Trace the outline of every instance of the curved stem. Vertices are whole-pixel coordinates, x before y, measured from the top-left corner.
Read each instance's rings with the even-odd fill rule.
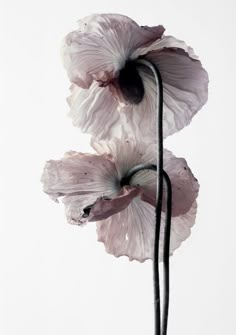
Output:
[[[171,222],[172,200],[172,190],[171,183],[169,177],[165,171],[163,171],[164,182],[166,187],[166,217],[165,222],[164,243],[163,260],[164,286],[163,301],[164,299],[163,305],[162,320],[162,324],[161,335],[166,335],[167,333],[168,318],[169,304],[169,256],[170,244]]]
[[[160,305],[160,294],[159,271],[159,239],[160,233],[161,213],[162,205],[163,183],[163,87],[161,75],[158,69],[155,65],[148,61],[143,59],[139,59],[138,62],[148,67],[152,72],[155,78],[156,84],[158,88],[157,101],[158,111],[156,117],[157,143],[157,193],[156,216],[155,234],[154,243],[154,257],[153,261],[154,277],[154,293],[155,301],[154,299],[155,311],[155,335],[161,335]]]
[[[166,192],[166,211],[165,222],[164,239],[163,262],[163,273],[164,279],[163,290],[164,288],[163,296],[163,300],[162,323],[162,327],[160,327],[161,335],[166,335],[167,333],[168,318],[169,304],[169,258],[170,242],[171,224],[172,202],[172,191],[171,182],[167,173],[163,169],[163,176]],[[122,183],[129,185],[132,178],[137,172],[145,170],[152,170],[157,171],[157,166],[153,164],[139,164],[131,169],[126,176],[122,179]]]

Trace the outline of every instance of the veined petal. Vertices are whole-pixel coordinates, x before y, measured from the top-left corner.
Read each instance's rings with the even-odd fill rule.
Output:
[[[138,196],[141,192],[140,188],[128,186],[124,186],[116,197],[112,199],[108,199],[104,198],[98,199],[92,207],[90,213],[88,220],[89,221],[97,221],[105,219],[115,214],[120,212],[129,206],[129,205],[134,198]]]
[[[162,26],[150,27],[140,27],[132,20],[125,16],[117,14],[107,14],[95,15],[97,14],[87,17],[79,21],[79,29],[67,35],[64,41],[62,50],[65,67],[68,73],[70,80],[78,85],[82,85],[82,87],[88,87],[91,83],[91,75],[96,80],[106,83],[117,76],[118,71],[122,68],[129,57],[136,48],[148,45],[162,36],[164,29]]]
[[[168,150],[164,149],[164,157],[163,166],[170,179],[172,187],[172,216],[174,217],[179,216],[188,212],[192,206],[198,195],[199,187],[197,179],[195,178],[187,164],[186,160],[183,158],[176,157]],[[156,205],[156,185],[157,181],[156,172],[149,170],[145,170],[139,172],[134,175],[130,182],[131,186],[139,186],[143,192],[140,198],[154,206]],[[152,157],[156,155],[155,146],[150,146],[146,151],[147,162]],[[166,194],[165,185],[164,183],[163,196],[163,205],[162,210],[165,211],[166,209]]]
[[[91,143],[92,147],[100,154],[104,154],[105,153],[110,155],[113,157],[120,179],[124,177],[128,173],[130,169],[137,165],[142,164],[151,163],[149,162],[156,163],[156,154],[153,154],[153,150],[149,151],[149,147],[153,146],[152,144],[148,144],[144,142],[137,142],[134,138],[130,137],[125,137],[126,133],[124,133],[124,137],[122,139],[114,138],[109,141],[96,141],[96,139],[92,138]]]
[[[72,152],[65,155],[67,156],[60,160],[51,160],[46,163],[41,180],[43,184],[44,192],[48,194],[53,200],[58,201],[58,197],[64,197],[63,201],[66,207],[66,214],[69,223],[83,223],[88,216],[83,216],[84,212],[82,211],[88,206],[94,204],[97,199],[104,196],[111,197],[118,192],[120,188],[116,168],[113,162],[108,155],[105,154],[100,156],[89,154],[84,154]]]
[[[193,117],[196,113],[206,103],[208,95],[208,76],[206,72],[199,61],[191,59],[188,55],[180,50],[168,50],[160,51],[144,56],[157,66],[161,74],[163,82],[163,136],[164,138],[180,130],[190,123]],[[144,84],[145,94],[143,101],[137,105],[125,105],[121,111],[126,118],[126,123],[124,127],[128,132],[133,133],[137,139],[142,138],[149,141],[156,136],[156,120],[158,108],[157,104],[159,93],[157,86],[152,73],[146,68],[140,66],[139,71]]]
[[[199,184],[197,180],[188,166],[186,160],[183,158],[175,157],[170,151],[166,150],[164,152],[164,169],[168,175],[170,179],[172,187],[172,203],[173,201],[172,210],[172,216],[176,217],[184,214],[188,212],[193,205],[198,195],[199,188]],[[164,197],[163,204],[167,203],[166,202],[166,193],[164,188]],[[162,209],[165,210],[165,207]]]
[[[72,85],[71,89],[72,95],[68,98],[68,102],[71,108],[69,115],[72,119],[75,126],[79,127],[82,131],[93,135],[98,139],[104,138],[108,139],[112,136],[117,132],[118,133],[121,126],[119,123],[120,115],[118,109],[118,102],[115,98],[110,91],[108,87],[99,87],[98,83],[94,82],[89,89],[82,89],[76,85]]]
[[[163,83],[164,98],[163,115],[163,135],[166,137],[180,130],[191,122],[192,118],[201,107],[206,103],[208,96],[208,75],[198,58],[195,54],[192,48],[188,47],[183,41],[178,40],[171,36],[164,36],[163,38],[144,48],[137,49],[132,56],[133,59],[141,56],[145,59],[151,61],[160,71]],[[150,82],[149,86],[157,84],[149,78],[153,83]],[[155,109],[151,111],[155,114]]]
[[[141,201],[140,198],[135,198],[129,206],[123,211],[116,214],[105,220],[97,222],[97,228],[98,240],[104,243],[107,251],[117,257],[122,256],[128,256],[130,260],[135,259],[142,262],[149,258],[152,258],[153,250],[154,225],[155,215],[155,211],[154,207],[147,203]]]
[[[187,46],[185,42],[181,40],[179,40],[172,36],[162,36],[162,38],[160,39],[155,40],[153,43],[148,45],[148,46],[137,48],[133,53],[131,57],[133,59],[135,59],[141,56],[144,56],[149,55],[153,52],[155,51],[159,51],[163,49],[165,50],[169,48],[173,50],[176,50],[180,49],[184,51],[193,59],[198,60],[198,56],[196,55],[194,51],[191,47]]]
[[[155,226],[155,208],[149,204],[143,201],[139,198],[135,198],[130,205],[123,211],[118,213],[103,221],[97,222],[97,228],[98,240],[104,243],[107,252],[112,254],[117,257],[124,256],[128,256],[130,260],[136,260],[142,262],[148,259],[153,259]],[[187,214],[172,218],[170,246],[170,255],[172,255],[175,249],[179,247],[182,242],[190,235],[190,229],[194,223],[196,214],[196,203],[194,203]],[[162,213],[162,217],[160,233],[160,261],[162,261],[163,253],[163,237],[165,226],[165,213]]]
[[[191,233],[191,229],[195,222],[197,210],[197,205],[196,200],[192,205],[188,212],[182,215],[174,217],[171,218],[171,225],[170,246],[170,255],[173,255],[174,252],[182,243],[184,241],[189,237]],[[163,257],[164,236],[165,222],[165,215],[166,214],[162,213],[162,219],[160,233],[160,251],[159,260],[162,261]]]
[[[150,60],[157,66],[160,71],[163,80],[164,98],[164,120],[167,119],[165,130],[165,137],[178,131],[190,123],[193,117],[202,107],[206,103],[208,96],[208,75],[202,66],[200,61],[190,58],[188,54],[181,50],[171,50],[165,49],[161,51],[151,53],[146,57]]]

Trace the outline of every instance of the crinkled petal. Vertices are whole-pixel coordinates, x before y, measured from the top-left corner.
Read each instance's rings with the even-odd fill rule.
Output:
[[[188,47],[183,41],[178,40],[171,36],[164,36],[163,38],[144,48],[137,49],[131,57],[135,58],[142,55],[145,59],[150,61],[157,66],[161,74],[163,82],[164,97],[163,116],[163,135],[166,137],[180,130],[191,122],[193,117],[202,106],[206,103],[208,96],[208,75],[192,48]],[[151,87],[156,84],[152,78],[147,73],[147,90],[154,92]],[[156,108],[151,106],[154,116]],[[155,94],[151,100],[155,102]]]
[[[156,153],[156,145],[152,143],[138,142],[132,138],[125,138],[122,140],[115,138],[108,142],[92,140],[91,143],[94,149],[100,154],[109,154],[114,160],[120,179],[123,177],[134,167],[141,164],[157,164]],[[172,215],[177,216],[187,213],[196,199],[198,195],[199,185],[197,180],[194,176],[184,158],[175,157],[170,151],[164,149],[164,157],[163,166],[171,181],[172,187],[172,195],[173,199],[172,208]],[[141,198],[155,207],[156,201],[156,171],[148,170],[137,172],[130,181],[131,186],[137,186],[142,188]],[[164,193],[163,210],[165,210],[165,199],[166,193],[164,188]]]
[[[58,197],[64,197],[63,201],[66,207],[66,214],[69,223],[83,223],[86,216],[82,217],[84,213],[83,209],[88,206],[94,204],[97,199],[104,196],[111,197],[118,193],[120,188],[118,182],[118,177],[114,163],[107,154],[99,156],[90,154],[84,154],[73,152],[66,155],[62,160],[51,160],[46,163],[41,180],[43,184],[44,192],[48,194],[53,200],[58,201]]]
[[[138,196],[141,192],[140,188],[128,186],[124,186],[119,193],[114,199],[107,199],[102,198],[96,201],[91,210],[89,216],[88,221],[97,221],[105,219],[115,214],[120,212],[129,206],[129,205],[134,198]]]
[[[193,59],[197,60],[198,58],[194,51],[191,47],[187,46],[185,42],[181,40],[179,40],[172,36],[162,36],[162,38],[160,39],[155,40],[153,43],[143,47],[138,48],[133,52],[131,57],[132,59],[136,59],[141,56],[145,56],[145,59],[147,54],[150,55],[152,52],[170,48],[170,49],[175,50],[179,49],[183,50]]]
[[[72,85],[71,89],[72,95],[68,98],[68,102],[71,108],[69,115],[72,119],[75,126],[79,127],[82,131],[90,134],[94,136],[98,139],[102,139],[104,138],[108,139],[116,134],[120,134],[119,133],[121,126],[119,123],[120,117],[119,111],[117,110],[118,106],[118,102],[115,98],[111,93],[108,87],[99,87],[98,83],[94,82],[89,89],[82,89],[76,85]]]
[[[108,83],[112,79],[116,77],[118,72],[124,65],[127,60],[136,48],[149,45],[154,41],[161,38],[165,29],[161,26],[151,27],[140,27],[132,20],[125,16],[117,14],[109,14],[95,15],[97,14],[87,17],[79,21],[79,29],[68,34],[64,41],[62,50],[65,67],[71,81],[82,87],[90,87],[92,78],[96,80]]]
[[[120,179],[124,177],[129,170],[135,166],[141,164],[145,164],[151,162],[156,162],[156,155],[149,151],[149,144],[142,142],[138,142],[133,138],[123,137],[122,139],[114,138],[109,141],[98,141],[94,138],[92,138],[91,143],[92,147],[100,154],[104,154],[105,153],[110,155],[113,157]]]
[[[197,180],[188,166],[186,160],[182,158],[175,157],[170,151],[166,150],[164,152],[164,169],[168,175],[170,179],[172,187],[172,203],[173,201],[172,210],[172,216],[179,216],[184,214],[188,212],[197,198],[199,189],[199,184]],[[164,197],[163,204],[167,203],[166,202],[166,193],[164,189]]]
[[[164,138],[180,130],[189,124],[196,113],[206,103],[208,95],[208,76],[206,72],[199,61],[191,59],[187,54],[180,51],[166,50],[158,52],[147,57],[151,61],[158,67],[162,76],[163,84],[163,136]],[[156,136],[156,120],[158,107],[157,102],[157,98],[160,94],[157,90],[157,86],[152,73],[141,66],[139,72],[143,80],[145,91],[145,95],[143,101],[137,105],[132,105],[128,104],[121,109],[121,113],[123,113],[126,119],[124,126],[127,131],[132,134],[138,139],[151,140]]]
[[[98,240],[104,243],[107,252],[112,254],[117,257],[124,256],[128,256],[130,260],[136,260],[142,262],[148,259],[153,259],[155,220],[155,208],[149,204],[143,201],[139,198],[135,198],[130,205],[123,211],[116,214],[105,220],[97,222],[97,228]],[[177,217],[173,217],[172,220],[170,246],[170,255],[172,255],[175,249],[179,247],[182,242],[190,235],[190,229],[194,224],[196,213],[196,203],[194,203],[188,213]],[[163,254],[163,237],[165,225],[165,213],[162,213],[162,217],[160,237],[160,261],[162,260]]]
[[[185,159],[176,157],[169,151],[165,149],[164,152],[164,159],[163,163],[164,169],[168,175],[170,179],[172,187],[172,216],[179,216],[188,212],[192,206],[198,195],[199,187],[198,181],[194,176],[189,168]],[[148,170],[137,172],[131,180],[131,185],[141,187],[142,191],[141,199],[155,206],[156,202],[156,172]],[[150,146],[146,154],[146,158],[149,154],[150,158],[155,155],[155,146]],[[163,206],[162,208],[164,212],[166,208],[166,191],[164,186],[163,201]]]
[[[163,50],[163,51],[150,54],[149,58],[159,69],[163,80],[164,98],[164,111],[163,111],[165,123],[164,132],[165,137],[179,131],[190,123],[193,117],[202,107],[206,103],[208,96],[208,75],[202,66],[200,61],[194,60],[189,57],[188,54],[179,50],[174,51],[172,50]]]
[[[192,205],[188,212],[179,216],[173,217],[171,219],[171,226],[170,247],[170,255],[173,255],[174,252],[182,243],[184,241],[189,237],[191,233],[191,229],[195,222],[197,210],[197,202],[195,201]],[[162,220],[160,234],[160,258],[159,256],[160,262],[163,258],[163,252],[162,254],[164,243],[164,239],[165,219],[165,215],[166,214],[162,213]]]
[[[152,258],[153,248],[154,224],[154,220],[155,212],[154,207],[147,203],[141,201],[140,198],[135,198],[130,205],[123,211],[116,214],[105,220],[97,222],[97,228],[98,240],[104,243],[107,251],[117,257],[122,256],[128,256],[130,260],[136,259],[141,262],[149,258]]]

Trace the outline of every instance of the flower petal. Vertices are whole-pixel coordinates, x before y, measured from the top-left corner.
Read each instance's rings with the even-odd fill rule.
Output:
[[[46,163],[41,180],[43,184],[44,192],[48,194],[53,200],[58,201],[58,197],[64,197],[63,201],[66,207],[66,214],[69,223],[83,223],[88,216],[83,216],[84,212],[82,211],[88,206],[94,204],[97,199],[104,196],[111,197],[118,193],[120,188],[119,184],[118,177],[114,163],[107,154],[99,156],[90,154],[84,154],[72,152],[62,159],[60,160],[51,160]]]
[[[189,237],[191,233],[191,229],[195,222],[196,215],[197,211],[197,205],[196,200],[192,205],[188,212],[182,215],[174,217],[172,217],[171,222],[171,226],[170,247],[170,255],[173,255],[174,252],[182,243],[184,241]],[[162,254],[164,243],[165,215],[166,214],[162,213],[162,221],[160,233],[160,258],[159,256],[160,262],[163,258],[163,252]]]
[[[195,178],[187,164],[186,160],[183,158],[176,157],[168,150],[164,149],[164,159],[163,164],[165,172],[167,173],[170,179],[172,187],[172,215],[173,217],[181,215],[187,213],[198,196],[199,186],[197,179]],[[156,172],[149,170],[144,170],[139,172],[134,175],[130,182],[131,185],[140,187],[143,191],[141,197],[142,200],[147,202],[154,206],[156,205]],[[156,153],[155,150],[155,146],[150,146],[146,152],[147,161],[150,161],[147,156],[154,157]],[[163,205],[162,210],[165,211],[166,209],[166,191],[164,185],[163,201]]]
[[[107,251],[117,257],[122,256],[128,256],[130,260],[135,259],[142,262],[149,258],[152,258],[153,248],[154,224],[155,208],[149,204],[141,201],[140,198],[135,198],[129,206],[124,210],[116,214],[105,220],[97,222],[97,228],[98,240],[104,243]]]
[[[156,65],[160,71],[163,82],[163,136],[164,138],[180,130],[189,124],[196,113],[206,103],[208,95],[208,77],[207,73],[203,68],[200,62],[189,58],[187,54],[179,51],[167,51],[159,51],[154,55],[146,57]],[[120,110],[126,117],[126,123],[125,128],[128,132],[133,133],[137,139],[142,138],[149,141],[156,136],[156,119],[158,106],[156,102],[159,92],[157,92],[156,83],[152,74],[144,68],[140,68],[139,72],[142,78],[144,84],[145,94],[143,101],[138,105],[126,105]]]
[[[170,179],[172,187],[172,216],[179,216],[184,214],[188,212],[197,198],[199,189],[199,184],[197,180],[194,176],[189,168],[185,159],[176,157],[169,151],[165,149],[164,154],[164,169],[168,175]],[[166,193],[164,189],[164,197],[163,204],[167,203],[166,202]],[[165,207],[162,209],[165,210]]]
[[[69,115],[72,118],[74,126],[79,127],[82,131],[93,135],[98,139],[106,138],[108,139],[115,134],[119,134],[119,130],[121,126],[119,124],[120,115],[117,109],[118,107],[118,102],[115,98],[111,93],[108,87],[103,88],[99,87],[98,83],[94,82],[89,89],[83,89],[73,84],[71,88],[72,94],[68,99],[68,102],[71,108]]]
[[[164,50],[149,56],[150,58],[160,71],[163,80],[164,96],[164,120],[166,119],[164,131],[165,137],[174,133],[180,130],[190,123],[193,117],[202,107],[206,103],[208,96],[208,74],[203,68],[200,61],[194,60],[189,57],[188,54],[179,50],[175,51],[169,50]]]
[[[134,198],[138,196],[141,192],[140,188],[128,186],[124,186],[121,190],[117,196],[113,199],[107,199],[102,198],[97,200],[91,209],[88,221],[97,221],[105,219],[115,214],[120,212],[126,208],[131,202]]]
[[[97,222],[97,228],[98,240],[104,243],[107,252],[112,254],[117,257],[124,256],[128,256],[130,260],[136,260],[142,262],[148,259],[153,259],[155,219],[155,208],[149,204],[143,201],[139,198],[135,198],[130,205],[123,211],[116,214],[105,220]],[[182,242],[190,235],[190,229],[194,223],[196,214],[196,204],[195,202],[187,214],[172,218],[170,249],[170,255],[172,255],[175,249],[179,247]],[[162,212],[162,218],[160,236],[160,261],[162,261],[163,253],[163,237],[165,226],[165,214]]]
[[[172,36],[162,36],[162,38],[160,39],[155,40],[153,43],[143,47],[137,48],[133,53],[131,57],[132,59],[136,59],[141,56],[145,56],[145,59],[147,54],[150,55],[155,51],[159,51],[163,49],[165,49],[165,50],[169,48],[173,50],[175,50],[179,49],[183,50],[193,59],[197,60],[198,56],[194,53],[194,51],[191,47],[187,46],[185,42],[181,40],[179,40]]]
[[[89,87],[91,84],[91,76],[96,80],[108,83],[112,79],[116,77],[118,72],[124,65],[134,50],[139,47],[148,45],[162,36],[164,29],[162,26],[152,27],[140,27],[132,20],[125,16],[117,14],[108,14],[96,15],[97,14],[87,17],[79,21],[79,29],[67,35],[64,41],[62,51],[64,60],[64,64],[71,81],[82,87]]]
[[[151,61],[159,70],[161,74],[163,82],[164,97],[163,124],[163,135],[166,137],[180,130],[191,122],[193,117],[202,106],[206,103],[208,96],[208,75],[198,58],[194,53],[193,49],[189,47],[182,41],[178,40],[171,36],[166,36],[145,48],[141,48],[136,50],[132,57],[136,58],[141,55],[143,55],[145,59]],[[149,83],[149,90],[151,90],[151,86],[155,85],[155,82],[149,78],[152,82]],[[155,115],[155,107],[152,111]],[[153,96],[152,100],[154,101],[155,97]]]
[[[121,138],[123,139],[115,138],[111,139],[113,140],[107,141],[98,141],[94,138],[91,139],[91,144],[94,149],[100,154],[104,154],[105,153],[110,155],[113,157],[120,179],[124,177],[128,173],[130,169],[137,165],[142,164],[151,163],[156,163],[156,155],[154,152],[155,148],[152,144],[148,144],[145,142],[137,142],[134,138],[126,137]],[[123,136],[127,135],[125,132]],[[152,147],[152,149],[148,149]]]

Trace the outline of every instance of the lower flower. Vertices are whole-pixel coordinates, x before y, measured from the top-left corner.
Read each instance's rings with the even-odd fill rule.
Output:
[[[117,257],[126,255],[131,260],[137,260],[141,262],[153,258],[153,253],[155,226],[155,215],[157,179],[155,171],[149,170],[141,170],[137,172],[128,180],[126,177],[130,170],[136,166],[144,164],[157,164],[155,144],[150,145],[139,143],[132,139],[121,140],[115,139],[108,143],[103,141],[97,142],[93,141],[92,145],[98,154],[85,154],[74,152],[69,152],[60,160],[51,160],[46,163],[42,177],[43,189],[56,202],[62,196],[68,222],[72,224],[82,225],[88,222],[97,221],[97,228],[98,240],[104,243],[107,251]],[[190,234],[190,229],[195,221],[197,207],[196,200],[198,193],[199,185],[184,159],[175,157],[171,152],[164,150],[164,169],[169,176],[172,186],[172,220],[170,246],[170,255]],[[162,260],[163,239],[165,220],[165,207],[163,204],[160,237],[160,260]]]

